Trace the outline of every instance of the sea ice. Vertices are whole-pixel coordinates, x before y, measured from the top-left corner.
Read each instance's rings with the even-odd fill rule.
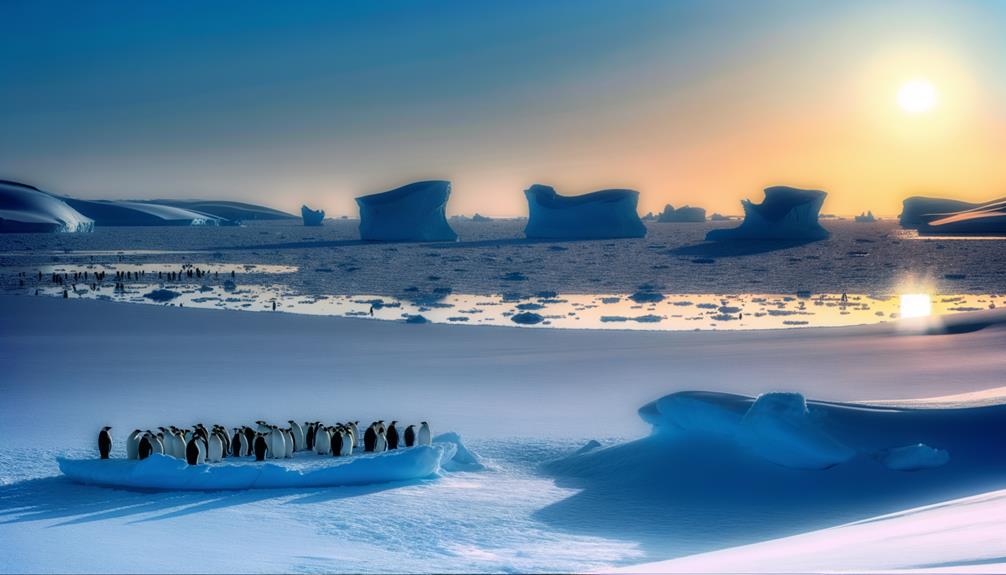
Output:
[[[452,185],[447,181],[422,181],[409,184],[389,191],[356,198],[360,213],[360,236],[362,240],[375,241],[457,241],[457,235],[447,221],[445,212]]]
[[[746,217],[739,227],[735,228],[710,230],[705,237],[708,240],[754,239],[777,240],[815,240],[827,238],[830,233],[818,223],[819,213],[827,194],[823,191],[802,189],[783,186],[777,186],[764,189],[765,197],[761,204],[755,204],[748,200],[741,201]]]
[[[93,230],[94,221],[80,213],[61,200],[34,187],[15,182],[0,180],[0,233],[49,232],[88,232]]]
[[[637,214],[638,191],[622,189],[607,189],[577,196],[561,196],[550,186],[536,184],[525,190],[529,208],[529,215],[524,234],[529,238],[577,239],[632,238],[645,237],[646,228]]]

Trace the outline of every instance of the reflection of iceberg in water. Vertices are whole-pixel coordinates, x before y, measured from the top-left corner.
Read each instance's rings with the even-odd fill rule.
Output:
[[[35,188],[21,183],[0,180],[0,233],[51,232],[85,232],[92,231],[94,222],[59,199]]]
[[[819,213],[827,193],[817,190],[808,190],[783,186],[765,188],[765,197],[762,203],[755,204],[748,200],[741,201],[746,217],[738,228],[710,230],[706,236],[707,240],[752,239],[781,240],[815,240],[827,238],[830,234],[818,221]]]
[[[550,186],[535,184],[525,191],[529,207],[529,217],[525,232],[527,238],[579,239],[634,238],[646,236],[646,228],[637,214],[638,191],[622,189],[607,189],[577,196],[561,196]]]
[[[362,240],[387,241],[457,241],[457,235],[447,222],[445,211],[450,194],[451,184],[447,181],[423,181],[409,184],[387,192],[358,197],[356,200],[360,210],[360,235]]]
[[[321,226],[325,216],[325,212],[322,210],[311,210],[307,205],[302,205],[301,210],[303,222],[304,226],[313,227]]]

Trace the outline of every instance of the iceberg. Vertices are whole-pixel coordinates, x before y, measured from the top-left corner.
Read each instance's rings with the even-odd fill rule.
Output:
[[[877,221],[872,211],[868,211],[854,217],[854,221],[858,223],[872,223]]]
[[[195,226],[199,225],[214,226],[221,225],[222,219],[212,215],[174,206],[135,201],[103,200],[86,200],[65,197],[61,199],[76,210],[93,220],[96,226]]]
[[[776,186],[764,189],[765,197],[761,204],[755,204],[748,200],[742,200],[745,216],[740,226],[736,228],[710,230],[706,236],[706,240],[752,239],[759,240],[815,240],[827,238],[830,234],[818,221],[819,214],[827,193],[822,191],[801,189],[783,186]]]
[[[525,190],[529,208],[529,216],[525,231],[526,237],[548,239],[585,239],[638,238],[646,236],[646,228],[637,214],[638,191],[623,189],[607,189],[577,196],[561,196],[550,186],[536,184]]]
[[[324,210],[311,210],[307,205],[302,205],[301,212],[304,226],[315,227],[322,225],[325,215]]]
[[[686,206],[676,209],[670,204],[666,204],[663,211],[658,217],[656,221],[667,223],[696,222],[704,222],[706,218],[705,208]]]
[[[143,460],[117,459],[75,459],[59,457],[57,462],[62,473],[72,481],[83,484],[132,489],[194,491],[324,487],[359,485],[421,479],[436,475],[444,465],[451,465],[461,444],[458,437],[457,442],[449,441],[373,454],[369,453],[344,457],[320,456],[310,452],[300,452],[293,459],[258,463],[251,457],[229,459],[217,464],[188,465],[184,460],[156,453]],[[466,454],[458,465],[470,465],[471,454]]]
[[[88,232],[93,230],[94,222],[59,199],[32,186],[12,181],[0,180],[0,233],[79,232]]]
[[[902,227],[917,229],[922,234],[1006,234],[1006,199],[1002,199],[976,204],[951,200],[928,198],[909,198],[904,201],[903,211],[900,220]]]
[[[362,240],[373,241],[457,241],[457,235],[447,222],[446,215],[446,205],[450,195],[451,185],[449,181],[433,180],[412,183],[386,192],[363,196],[356,199],[360,212],[360,236]]]
[[[935,449],[923,443],[894,448],[881,454],[880,459],[888,469],[903,471],[913,471],[943,466],[949,461],[950,457],[946,450]]]
[[[145,203],[150,203],[176,207],[215,216],[231,223],[238,223],[243,221],[260,220],[274,220],[297,219],[295,215],[263,206],[241,202],[220,200],[183,200],[155,199]]]

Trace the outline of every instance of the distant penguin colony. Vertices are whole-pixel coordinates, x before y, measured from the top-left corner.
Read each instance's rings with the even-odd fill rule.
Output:
[[[200,423],[190,427],[157,427],[158,431],[134,429],[126,438],[125,450],[127,459],[136,460],[146,459],[155,453],[184,460],[191,466],[219,462],[227,458],[253,458],[257,461],[294,458],[296,452],[313,452],[318,455],[349,456],[362,447],[364,452],[373,453],[433,444],[428,422],[422,422],[419,426],[409,425],[401,432],[398,420],[386,425],[384,420],[373,421],[361,435],[358,420],[328,425],[318,421],[300,423],[290,419],[286,428],[259,419],[253,426],[233,427],[230,435],[224,426],[214,425],[209,428]],[[98,448],[101,459],[110,459],[113,445],[109,425],[98,431]]]

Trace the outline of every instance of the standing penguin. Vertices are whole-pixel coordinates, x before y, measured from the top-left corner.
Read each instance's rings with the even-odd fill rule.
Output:
[[[100,456],[101,459],[108,459],[112,445],[112,441],[109,433],[107,432],[112,428],[109,426],[105,426],[100,431],[98,437],[98,444]]]
[[[345,438],[342,428],[333,428],[331,434],[330,447],[330,451],[333,456],[341,456],[343,451]]]
[[[263,434],[257,432],[254,442],[254,452],[256,461],[265,461],[266,453],[268,449],[267,442]]]
[[[186,460],[189,465],[198,465],[204,463],[206,453],[203,449],[203,442],[198,437],[193,437],[188,443],[186,447]]]
[[[375,421],[368,427],[364,434],[364,450],[367,452],[373,452],[375,448],[377,433],[377,425]]]
[[[208,462],[220,462],[223,456],[223,443],[218,433],[212,433],[207,440],[208,449],[206,457]]]
[[[314,450],[316,435],[316,428],[314,423],[307,423],[305,430],[305,444],[306,450],[310,451]]]
[[[247,440],[243,432],[238,428],[234,428],[234,433],[231,442],[231,457],[240,457],[245,455],[247,450]]]
[[[320,455],[329,455],[331,452],[331,433],[328,428],[319,426],[316,432],[315,447],[316,453]]]
[[[294,454],[296,446],[295,442],[295,438],[291,430],[287,429],[288,430],[283,430],[285,442],[286,442],[285,449],[286,447],[284,457],[287,458],[292,458]]]
[[[411,447],[415,446],[416,442],[416,432],[415,425],[409,425],[406,429],[404,433],[404,443],[406,447]]]
[[[390,450],[397,449],[399,442],[399,434],[396,425],[397,421],[392,421],[388,428],[386,433],[387,443],[387,448]]]
[[[342,435],[342,448],[339,454],[343,456],[347,456],[352,455],[354,447],[353,436],[348,429],[345,429],[340,432]]]
[[[359,421],[353,421],[348,423],[347,427],[349,432],[351,436],[352,445],[355,449],[359,444],[360,436],[358,428]]]
[[[386,451],[388,447],[387,440],[384,428],[378,428],[374,449],[375,452],[382,452]]]
[[[151,438],[153,436],[149,433],[144,433],[140,440],[138,448],[138,459],[143,460],[150,456],[154,450]]]
[[[138,459],[139,445],[142,433],[139,429],[135,429],[127,438],[126,444],[127,458],[132,460]]]
[[[431,432],[427,422],[423,421],[419,430],[417,437],[417,445],[431,445],[432,443]]]
[[[286,452],[286,442],[283,431],[276,426],[272,426],[272,430],[268,434],[270,453],[270,458],[277,459],[285,458]]]
[[[304,429],[300,424],[293,420],[289,420],[290,428],[294,442],[294,451],[300,451],[304,449],[305,441]]]

